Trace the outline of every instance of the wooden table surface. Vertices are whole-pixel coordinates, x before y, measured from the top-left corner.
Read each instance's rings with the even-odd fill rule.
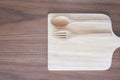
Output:
[[[120,80],[120,48],[118,49],[114,52],[112,64],[110,69],[106,71],[48,71],[47,66],[47,17],[48,13],[58,12],[61,13],[104,13],[110,16],[112,20],[113,24],[113,30],[116,35],[120,36],[120,0],[0,0],[0,80],[54,80],[58,79],[59,80]]]

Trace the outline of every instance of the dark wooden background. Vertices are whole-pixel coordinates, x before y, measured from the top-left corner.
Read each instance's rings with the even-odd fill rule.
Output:
[[[113,24],[113,29],[114,33],[118,36],[120,36],[120,0],[0,0],[0,80],[57,80],[108,80],[120,80],[120,48],[115,51],[113,57],[112,65],[110,69],[106,71],[48,71],[47,68],[47,17],[48,13],[58,12],[63,13],[92,13],[104,13],[110,16],[112,20]]]

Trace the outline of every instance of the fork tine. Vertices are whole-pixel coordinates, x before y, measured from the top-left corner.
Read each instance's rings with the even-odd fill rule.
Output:
[[[53,36],[54,36],[58,38],[66,39],[69,35],[69,32],[65,31],[55,31],[54,33],[53,31]]]
[[[60,36],[62,35],[58,36],[59,35],[55,36],[54,34],[55,37],[60,38],[67,38],[67,36]]]
[[[65,34],[53,34],[53,36],[68,36]]]
[[[66,32],[53,32],[53,34],[66,34]]]

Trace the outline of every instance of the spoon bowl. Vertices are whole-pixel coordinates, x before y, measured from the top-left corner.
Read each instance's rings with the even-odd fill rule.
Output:
[[[69,24],[69,18],[68,18],[64,16],[55,16],[57,17],[53,17],[51,21],[52,24],[57,27],[64,27]]]

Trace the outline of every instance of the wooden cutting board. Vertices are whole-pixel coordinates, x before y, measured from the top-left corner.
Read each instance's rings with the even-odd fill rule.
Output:
[[[52,13],[48,15],[48,69],[51,70],[106,70],[110,68],[112,60],[112,56],[116,48],[120,47],[120,38],[114,35],[113,31],[112,30],[112,26],[110,18],[107,15],[103,14],[82,13],[78,14],[74,13]]]

